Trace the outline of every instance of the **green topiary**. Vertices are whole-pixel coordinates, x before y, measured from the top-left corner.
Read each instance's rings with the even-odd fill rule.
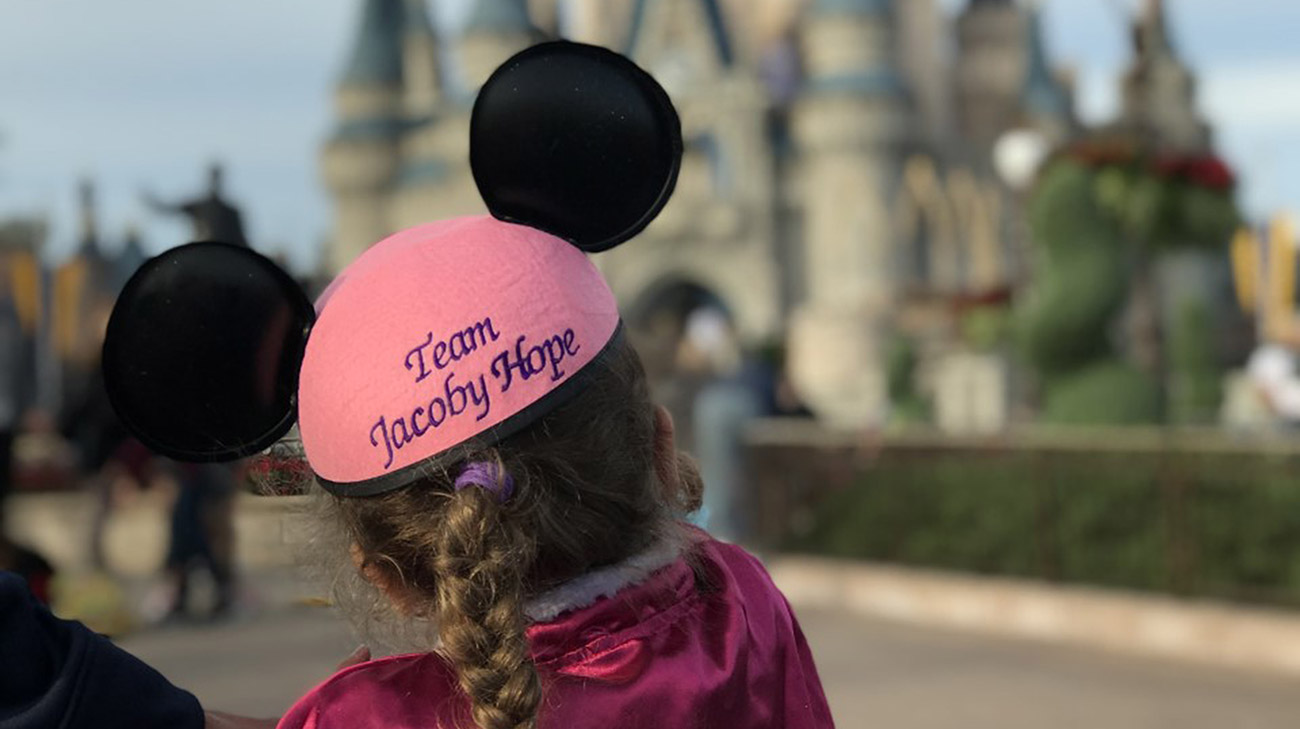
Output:
[[[1110,355],[1109,324],[1124,304],[1127,287],[1118,231],[1103,218],[1096,203],[1093,171],[1066,158],[1052,165],[1043,175],[1029,211],[1038,257],[1034,287],[1016,312],[1016,329],[1021,348],[1034,368],[1046,376],[1060,375],[1086,361]]]
[[[1158,381],[1121,366],[1112,338],[1116,321],[1135,286],[1150,286],[1155,259],[1168,248],[1225,246],[1239,221],[1231,172],[1214,157],[1143,157],[1133,146],[1108,147],[1084,142],[1052,160],[1043,171],[1028,209],[1036,258],[1033,289],[1017,303],[1015,332],[1023,354],[1046,388],[1048,421],[1102,425],[1159,422],[1167,418],[1182,422],[1204,422],[1212,418],[1219,399],[1219,370],[1213,363],[1213,332],[1207,315],[1197,322],[1179,320],[1174,332],[1164,332],[1171,346],[1168,381]],[[1173,396],[1169,413],[1161,413],[1160,394],[1166,388]],[[1126,349],[1151,349],[1152,342],[1133,340]],[[1107,395],[1111,386],[1122,389],[1123,395]]]
[[[887,391],[891,407],[889,417],[891,426],[903,426],[928,422],[930,418],[930,410],[928,404],[915,389],[915,371],[918,360],[914,344],[908,339],[898,337],[892,343],[887,354],[886,369]]]
[[[1138,425],[1160,423],[1161,417],[1158,384],[1148,376],[1116,359],[1107,359],[1091,363],[1086,367],[1048,383],[1043,418],[1047,423],[1067,425]]]
[[[1040,373],[1050,376],[1066,372],[1094,359],[1110,356],[1113,351],[1109,336],[1110,324],[1123,306],[1126,289],[1124,270],[1118,255],[1099,238],[1085,234],[1074,238],[1079,244],[1078,249],[1068,249],[1052,255],[1050,265],[1042,267],[1034,290],[1017,314],[1017,329],[1022,350]]]
[[[1169,353],[1170,367],[1170,417],[1175,422],[1186,424],[1211,423],[1216,419],[1222,395],[1222,371],[1216,355],[1213,329],[1206,303],[1197,299],[1189,299],[1182,302],[1170,339]]]

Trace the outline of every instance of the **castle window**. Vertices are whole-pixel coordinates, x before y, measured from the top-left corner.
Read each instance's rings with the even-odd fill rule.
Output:
[[[729,198],[732,194],[734,187],[734,179],[732,167],[723,146],[712,132],[705,132],[691,138],[687,143],[687,152],[701,155],[708,161],[713,191],[715,195],[721,198]]]

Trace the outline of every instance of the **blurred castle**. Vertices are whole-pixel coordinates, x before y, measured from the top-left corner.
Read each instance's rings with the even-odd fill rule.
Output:
[[[670,354],[692,310],[709,306],[725,310],[745,345],[781,344],[800,395],[820,417],[856,426],[882,419],[888,406],[886,360],[891,340],[901,334],[921,343],[921,364],[937,392],[952,391],[949,419],[993,427],[1006,420],[1010,398],[1006,363],[963,360],[953,309],[965,302],[1005,299],[1025,279],[1021,203],[1016,160],[1063,143],[1079,132],[1070,74],[1050,64],[1037,9],[1009,0],[970,0],[952,24],[933,0],[811,0],[790,6],[789,21],[764,42],[754,24],[758,3],[712,0],[474,0],[457,31],[435,34],[423,0],[362,0],[355,39],[336,93],[337,124],[321,155],[324,178],[334,200],[337,221],[327,260],[336,271],[383,236],[409,225],[483,210],[468,167],[466,143],[473,93],[497,64],[532,42],[555,36],[603,45],[625,53],[660,79],[680,111],[687,147],[676,195],[640,239],[597,257],[649,361]],[[1116,127],[1196,146],[1209,143],[1209,132],[1194,110],[1194,80],[1173,54],[1159,0],[1150,0],[1134,27],[1137,59],[1124,84],[1124,116]],[[958,403],[976,391],[983,404]]]

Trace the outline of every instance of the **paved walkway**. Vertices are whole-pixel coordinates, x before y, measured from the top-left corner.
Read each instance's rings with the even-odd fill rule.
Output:
[[[1280,729],[1300,726],[1300,685],[1277,677],[1204,669],[1012,640],[999,640],[958,633],[922,630],[826,612],[801,615],[838,725],[842,729],[881,727],[904,729],[1220,729]]]
[[[1164,729],[1263,729],[1300,727],[1300,684],[1275,675],[1255,674],[1133,658],[1029,642],[915,628],[851,615],[832,609],[802,609],[799,614],[817,661],[839,728],[942,729]],[[124,643],[213,707],[266,716],[279,714],[298,696],[329,673],[357,645],[345,626],[324,609],[292,606],[292,597],[304,591],[282,564],[287,562],[289,535],[281,529],[282,506],[274,500],[245,499],[238,521],[245,567],[256,572],[253,592],[262,610],[216,626],[169,627],[136,634]],[[73,566],[84,551],[83,538],[93,505],[84,493],[15,499],[11,525],[51,556]],[[142,580],[154,573],[165,534],[165,512],[156,504],[142,503],[124,511],[109,528],[110,555],[121,570]],[[934,603],[937,594],[925,593],[924,605]]]
[[[845,729],[887,727],[894,729],[1096,729],[1223,729],[1280,729],[1299,725],[1300,685],[1276,677],[1188,667],[1179,664],[1130,660],[1111,655],[954,633],[925,631],[828,611],[806,611],[800,616],[818,663],[838,727]],[[168,627],[135,635],[123,643],[178,683],[192,690],[210,706],[259,715],[276,715],[356,646],[347,629],[324,608],[282,607],[215,626]]]

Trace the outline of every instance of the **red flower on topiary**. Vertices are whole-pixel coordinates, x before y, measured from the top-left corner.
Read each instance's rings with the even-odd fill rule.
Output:
[[[1187,165],[1186,176],[1191,182],[1217,191],[1222,191],[1230,189],[1235,185],[1235,176],[1228,166],[1219,158],[1211,156],[1193,160]]]

